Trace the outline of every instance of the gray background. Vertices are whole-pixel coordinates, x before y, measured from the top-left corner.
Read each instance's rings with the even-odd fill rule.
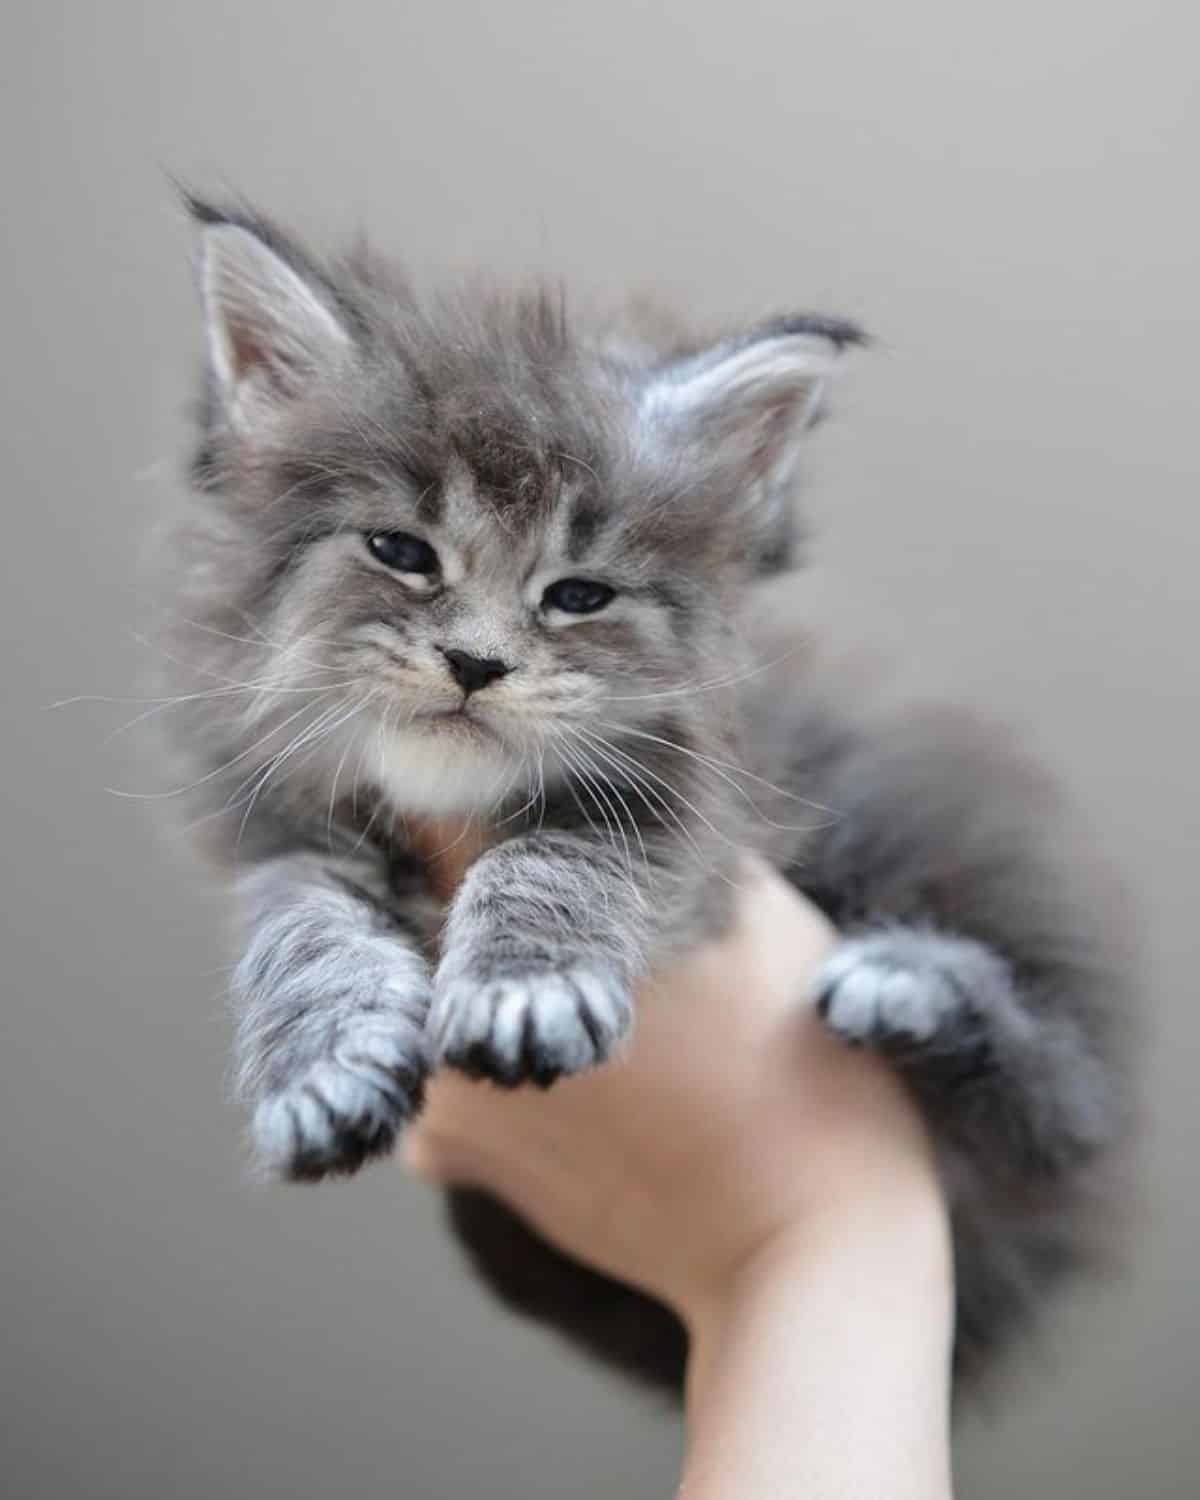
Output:
[[[3,169],[4,717],[4,1001],[0,1014],[5,1492],[20,1497],[666,1496],[679,1445],[673,1422],[492,1310],[455,1263],[428,1193],[381,1169],[340,1190],[255,1191],[240,1176],[238,1120],[222,1100],[225,1048],[219,901],[159,842],[145,804],[107,794],[153,784],[135,762],[138,731],[105,742],[136,705],[45,706],[73,694],[129,695],[154,649],[138,632],[137,540],[176,480],[198,339],[185,234],[161,171],[240,188],[323,237],[364,224],[423,270],[476,263],[554,269],[602,294],[634,281],[666,287],[707,316],[815,305],[862,317],[884,342],[854,373],[818,449],[822,565],[803,586],[851,638],[885,642],[914,683],[996,708],[1062,767],[1143,899],[1150,993],[1148,1158],[1131,1270],[1113,1289],[1075,1302],[1003,1400],[959,1435],[963,1496],[1178,1497],[1198,1488],[1196,1125],[1197,608],[1197,34],[1190,5],[1079,0],[844,5],[844,0],[563,4],[36,3],[4,9]]]

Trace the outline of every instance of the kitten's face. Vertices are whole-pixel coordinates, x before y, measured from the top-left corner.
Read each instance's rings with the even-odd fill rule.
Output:
[[[796,436],[808,422],[832,355],[855,331],[805,318],[675,360],[627,342],[618,349],[571,335],[544,297],[423,306],[378,268],[321,272],[268,229],[209,217],[201,271],[209,324],[212,399],[200,472],[232,535],[236,565],[206,575],[228,594],[229,617],[250,622],[254,680],[271,684],[246,711],[246,736],[277,723],[293,704],[335,783],[342,767],[364,768],[397,808],[438,813],[496,807],[549,781],[601,776],[654,737],[670,737],[675,714],[716,712],[712,686],[737,671],[733,613],[756,567],[786,551]]]
[[[599,495],[592,474],[540,474],[527,504],[490,492],[465,462],[455,459],[441,476],[420,487],[401,471],[346,476],[322,494],[286,542],[286,569],[260,616],[262,634],[277,643],[266,675],[278,684],[283,707],[327,685],[330,708],[349,698],[362,706],[326,739],[324,754],[335,762],[366,743],[367,767],[398,808],[440,813],[490,807],[513,795],[528,797],[544,775],[550,783],[615,755],[631,732],[661,733],[663,712],[732,670],[735,658],[729,623],[731,558],[722,555],[717,536],[682,538],[655,525],[631,495]],[[264,537],[264,562],[274,550]]]

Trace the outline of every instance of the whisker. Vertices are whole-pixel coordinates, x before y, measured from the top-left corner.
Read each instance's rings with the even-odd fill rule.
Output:
[[[570,773],[564,783],[585,821],[598,840],[604,842],[604,836],[591,817],[576,790]],[[578,774],[576,766],[563,745],[559,744],[556,748],[569,772],[573,771]]]
[[[794,832],[810,832],[823,825],[786,825],[777,823],[766,816],[745,790],[737,784],[727,772],[734,772],[778,795],[800,803],[836,820],[836,816],[831,809],[779,787],[741,766],[709,756],[662,737],[629,726],[602,721],[605,727],[622,734],[627,734],[656,743],[697,762],[731,786],[754,810],[764,823],[781,831]]]
[[[731,849],[740,850],[740,845],[720,829],[692,802],[675,786],[641,763],[634,760],[605,738],[603,742],[608,749],[627,763],[627,773],[632,776],[634,766],[639,775],[649,777],[660,784],[718,838]],[[674,809],[670,809],[672,816],[703,860],[703,854],[690,831]],[[709,862],[705,861],[710,871],[735,888],[741,888]]]
[[[599,484],[599,477],[591,464],[573,454],[560,450],[554,455],[558,458],[575,464],[588,472]]]
[[[575,745],[575,753],[579,762],[587,770],[590,786],[594,789],[594,794],[602,800],[604,807],[611,815],[622,842],[627,868],[631,883],[634,879],[632,855],[627,835],[621,818],[608,794],[607,788],[612,785],[602,769],[598,769],[581,742]]]
[[[547,812],[547,794],[545,772],[545,750],[544,746],[539,745],[537,749],[538,763],[538,778],[540,803],[537,830],[540,834],[542,830]]]
[[[235,849],[240,849],[241,842],[257,800],[266,786],[275,776],[282,765],[301,749],[325,739],[360,710],[362,702],[353,702],[347,710],[343,702],[334,704],[321,715],[316,722],[298,735],[287,748],[271,761],[250,793],[235,842]]]
[[[339,782],[346,761],[355,741],[349,739],[337,764],[332,780],[328,807],[327,826],[327,841],[331,854],[333,851],[332,830]],[[360,713],[365,709],[375,695],[375,690],[370,690],[358,709]]]
[[[476,815],[474,811],[464,820],[463,825],[457,836],[452,839],[450,843],[426,856],[426,863],[433,863],[449,854],[460,845],[470,832]]]
[[[187,794],[206,784],[255,752],[270,740],[273,735],[281,731],[314,706],[310,703],[304,705],[280,723],[273,726],[259,739],[191,784],[168,791],[149,793],[136,793],[114,788],[105,789],[112,795],[139,800],[158,800]]]
[[[569,764],[573,772],[593,798],[597,811],[604,822],[609,841],[615,852],[616,842],[614,829],[610,818],[611,804],[606,807],[596,787],[594,779],[583,765],[576,750],[570,755]],[[566,759],[568,752],[560,745],[560,752]]]
[[[537,802],[539,793],[536,785],[529,797],[523,805],[495,824],[496,829],[504,827],[523,816]],[[520,773],[524,770],[526,763],[525,757],[522,756],[516,775],[513,779],[513,784],[519,779]]]
[[[589,734],[588,739],[597,754],[602,754],[606,750],[620,756],[625,764],[608,756],[610,763],[629,779],[631,786],[657,823],[669,834],[677,829],[705,865],[711,869],[711,863],[705,859],[703,850],[678,812],[645,778],[654,774],[628,756],[602,737]],[[655,776],[672,795],[679,795],[677,789]],[[659,808],[671,818],[674,828],[664,823]]]
[[[374,739],[377,755],[380,761],[380,773],[382,779],[383,763],[383,746],[390,731],[389,727],[394,711],[394,706],[386,709],[383,718],[377,727]],[[356,854],[371,833],[385,800],[378,796],[370,816],[362,830],[350,853]],[[364,754],[360,759],[355,779],[355,798],[357,794],[358,779],[362,768],[362,762],[365,757],[365,746]]]
[[[595,748],[572,731],[568,731],[576,742],[576,750],[585,763],[618,802],[634,832],[647,873],[650,871],[650,863],[638,822],[616,783],[596,763],[594,756]],[[622,836],[632,879],[632,861],[628,841],[625,835],[623,825],[619,824],[622,829]]]
[[[272,696],[313,695],[345,686],[353,686],[358,679],[348,678],[342,682],[310,687],[268,688],[264,685],[245,685],[211,690],[164,701],[140,714],[111,732],[101,743],[101,747],[107,746],[115,739],[170,708],[191,701],[238,696],[242,692],[268,693]],[[250,717],[257,717],[259,710],[255,710]]]
[[[240,691],[257,691],[272,685],[267,681],[243,683],[230,679],[226,686],[201,690],[193,693],[155,696],[80,694],[44,705],[44,711],[48,712],[85,703],[128,706],[146,704],[167,707],[186,702],[234,695]],[[326,684],[310,687],[280,687],[270,689],[281,694],[322,691],[342,684]]]
[[[274,641],[252,622],[248,621],[257,634],[257,639],[233,634],[183,616],[172,616],[175,622],[202,633],[234,643],[250,645],[256,647],[268,646],[274,650],[289,655],[318,670],[336,670],[326,664],[298,656],[296,648],[314,637],[304,634],[291,643]]]
[[[611,703],[638,702],[692,694],[738,684],[761,674],[784,662],[804,648],[804,643],[798,643],[779,655],[744,671],[735,672],[700,683],[684,684],[663,690],[644,694],[615,696],[607,695],[604,701]]]

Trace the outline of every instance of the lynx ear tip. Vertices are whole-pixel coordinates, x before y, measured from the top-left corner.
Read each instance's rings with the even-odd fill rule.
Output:
[[[193,223],[202,228],[225,225],[232,223],[229,215],[207,200],[200,197],[189,190],[181,189],[180,196],[183,208]]]
[[[226,209],[221,207],[216,199],[195,189],[180,175],[168,169],[163,169],[168,189],[179,207],[190,222],[200,228],[233,222],[234,216]]]
[[[270,220],[258,212],[252,203],[233,192],[207,194],[196,189],[179,177],[168,174],[168,183],[185,218],[191,227],[201,233],[216,229],[241,229],[279,252],[284,237]]]
[[[767,331],[784,336],[803,336],[823,339],[832,344],[839,354],[850,348],[869,348],[875,340],[859,323],[849,319],[830,315],[810,313],[799,313],[780,317],[770,324]]]

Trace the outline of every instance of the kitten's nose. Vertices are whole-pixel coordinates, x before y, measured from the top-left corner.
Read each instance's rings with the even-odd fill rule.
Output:
[[[462,650],[439,647],[447,661],[452,675],[467,695],[486,686],[491,682],[507,674],[511,667],[498,658],[480,658]]]

